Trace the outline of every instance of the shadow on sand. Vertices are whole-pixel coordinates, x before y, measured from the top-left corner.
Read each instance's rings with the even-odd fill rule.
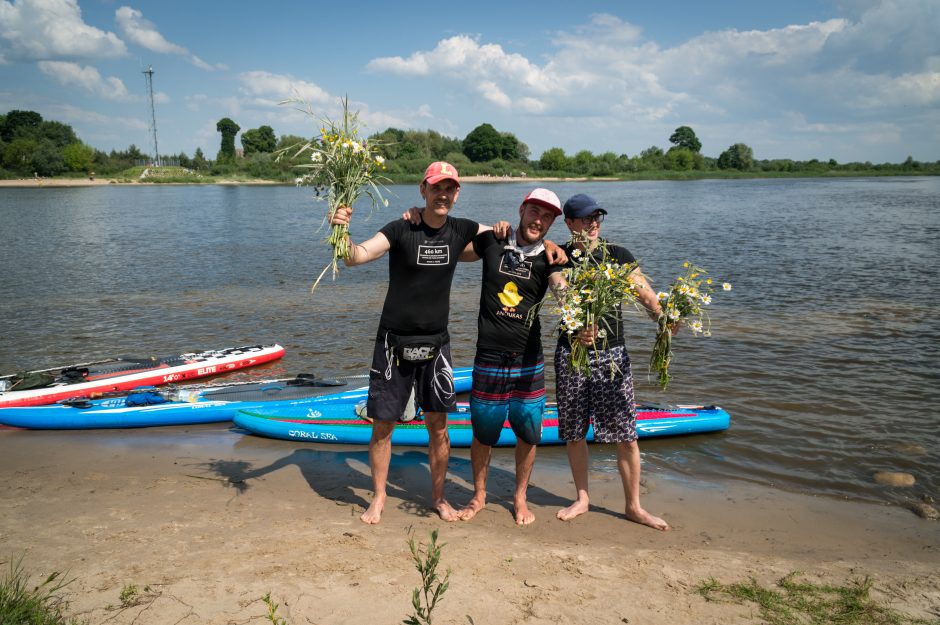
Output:
[[[353,450],[346,448],[331,449],[328,445],[294,447],[294,450],[265,466],[254,466],[251,462],[240,460],[214,460],[200,465],[203,470],[221,478],[227,487],[235,488],[239,495],[255,485],[252,481],[282,469],[293,466],[297,467],[312,490],[322,497],[338,503],[357,505],[365,509],[370,502],[362,495],[370,496],[373,490],[367,449]],[[402,500],[399,508],[421,516],[433,515],[430,505],[430,475],[427,452],[409,448],[393,448],[387,490],[389,498]],[[469,459],[451,454],[445,492],[448,499],[456,508],[465,505],[472,496],[472,468]],[[515,477],[514,471],[504,469],[492,463],[488,475],[488,504],[500,506],[511,512]],[[571,501],[530,483],[528,490],[528,500],[532,505],[562,507],[568,505]]]

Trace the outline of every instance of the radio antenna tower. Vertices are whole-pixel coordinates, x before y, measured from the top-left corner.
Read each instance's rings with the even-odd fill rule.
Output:
[[[153,166],[160,166],[156,126],[152,79],[153,73],[152,65],[147,67],[149,69],[142,71],[146,78],[146,82],[149,96],[150,110],[150,123],[149,130],[152,146]]]

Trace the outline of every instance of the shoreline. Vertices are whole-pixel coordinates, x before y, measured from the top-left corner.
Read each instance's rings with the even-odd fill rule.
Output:
[[[411,590],[420,583],[407,546],[410,531],[417,542],[427,543],[430,530],[440,531],[442,568],[452,568],[451,586],[434,615],[443,622],[474,622],[699,624],[754,623],[755,606],[705,601],[694,589],[712,577],[726,584],[754,578],[767,585],[796,570],[808,580],[836,584],[872,576],[875,596],[912,617],[940,617],[939,525],[898,508],[793,494],[748,484],[688,483],[645,470],[643,506],[666,519],[674,530],[663,533],[624,521],[619,476],[591,471],[592,511],[566,524],[553,517],[574,491],[568,472],[536,461],[528,496],[537,522],[521,529],[512,520],[513,450],[496,450],[490,474],[488,507],[472,521],[448,524],[428,512],[427,450],[394,447],[388,504],[380,526],[364,526],[358,519],[371,494],[366,448],[301,444],[243,435],[229,424],[131,430],[64,431],[0,431],[0,469],[9,477],[0,484],[0,550],[8,556],[24,555],[23,565],[33,578],[68,569],[70,612],[92,622],[218,624],[263,619],[265,592],[280,605],[278,616],[292,623],[399,622],[411,612]],[[471,489],[468,450],[452,450],[446,495],[455,506],[467,502]],[[140,605],[119,609],[121,590],[128,585],[152,589]]]
[[[779,175],[779,172],[746,172],[740,175],[716,176],[642,176],[622,178],[616,177],[594,177],[578,176],[574,177],[504,176],[481,175],[461,177],[461,183],[468,184],[525,183],[560,182],[622,182],[655,181],[690,182],[720,180],[769,180],[859,178],[908,177],[926,177],[939,175],[932,173],[906,172],[847,172],[843,174],[805,174]],[[233,186],[241,185],[254,186],[293,186],[292,182],[256,179],[252,180],[216,180],[184,182],[159,182],[97,177],[93,180],[86,178],[32,178],[0,180],[0,188],[51,188],[117,186],[156,186],[212,185]],[[413,179],[389,183],[393,185],[417,184],[419,178],[416,174]]]
[[[204,185],[269,185],[292,186],[289,182],[266,180],[215,180],[203,182],[170,182],[132,181],[114,178],[103,178],[97,177],[93,180],[86,178],[49,178],[0,180],[0,188],[42,188],[116,186],[153,186]],[[618,181],[617,178],[557,177],[484,176],[465,176],[460,179],[462,183],[487,183],[568,182],[599,181],[603,182]]]

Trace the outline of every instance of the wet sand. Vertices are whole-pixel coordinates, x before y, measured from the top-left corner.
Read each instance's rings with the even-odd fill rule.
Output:
[[[530,527],[516,528],[511,517],[512,451],[497,450],[490,476],[490,505],[471,522],[448,524],[429,513],[427,457],[421,449],[395,448],[388,503],[382,524],[370,528],[358,520],[371,492],[365,448],[308,445],[244,436],[226,424],[187,427],[77,432],[0,430],[0,548],[1,560],[20,554],[35,580],[55,570],[69,570],[71,612],[92,623],[242,623],[263,621],[265,592],[281,605],[277,613],[292,623],[398,623],[411,612],[411,591],[420,582],[406,543],[410,532],[422,543],[437,528],[444,546],[441,567],[452,569],[451,584],[434,616],[445,623],[549,623],[735,624],[759,622],[755,606],[706,602],[694,589],[711,576],[727,583],[755,578],[768,585],[792,571],[803,571],[807,580],[839,584],[869,575],[875,582],[875,595],[914,617],[940,617],[940,523],[924,520],[903,509],[796,495],[748,484],[687,484],[647,471],[643,505],[673,525],[665,534],[623,520],[623,496],[617,475],[592,474],[593,511],[566,524],[553,517],[574,490],[567,471],[537,460],[529,496],[537,521]],[[453,504],[465,503],[471,492],[468,450],[453,450],[447,493]],[[119,609],[121,589],[130,584],[149,589],[140,605]]]

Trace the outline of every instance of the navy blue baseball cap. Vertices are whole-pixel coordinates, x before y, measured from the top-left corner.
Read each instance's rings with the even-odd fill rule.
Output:
[[[563,211],[565,218],[580,218],[589,216],[597,212],[607,215],[607,211],[599,206],[593,198],[585,194],[576,194],[567,200],[563,207]]]

